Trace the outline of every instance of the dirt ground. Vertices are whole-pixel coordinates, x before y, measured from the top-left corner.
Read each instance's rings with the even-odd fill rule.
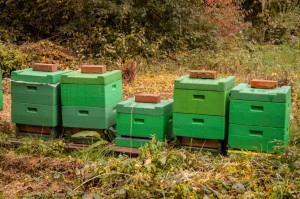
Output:
[[[74,181],[74,177],[78,176],[78,180],[80,180],[80,176],[78,174],[79,169],[83,168],[84,165],[78,161],[74,160],[53,158],[27,156],[15,154],[15,153],[11,151],[7,153],[0,153],[0,190],[5,198],[14,198],[18,195],[21,195],[32,192],[37,193],[39,192],[44,193],[65,193],[69,188],[73,188],[75,185]]]
[[[8,79],[4,79],[5,80],[2,80],[3,99],[3,110],[0,111],[0,132],[7,133],[11,133],[13,130],[14,132],[14,127],[12,123],[11,122],[11,97],[10,90],[11,92],[10,86],[10,82]]]

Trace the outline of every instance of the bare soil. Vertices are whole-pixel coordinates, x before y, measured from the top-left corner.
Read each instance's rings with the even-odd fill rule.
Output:
[[[50,193],[64,193],[70,188],[74,188],[75,185],[74,180],[78,176],[78,181],[80,180],[80,176],[77,175],[79,170],[79,169],[83,168],[84,164],[76,160],[41,157],[35,157],[28,155],[18,155],[11,151],[7,153],[0,154],[0,190],[5,198],[14,198],[19,195],[23,195],[27,193],[35,193],[40,192],[45,194]]]

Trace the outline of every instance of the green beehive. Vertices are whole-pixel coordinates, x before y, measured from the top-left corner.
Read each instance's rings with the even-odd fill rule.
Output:
[[[235,82],[235,78],[232,76],[226,78],[208,79],[191,78],[187,75],[182,77],[175,80],[174,99],[174,112],[180,113],[197,114],[207,115],[224,116],[226,115],[228,100],[229,93]]]
[[[87,128],[102,129],[106,129],[110,127],[116,123],[116,104],[110,106],[102,108],[100,107],[75,106],[63,106],[62,109],[63,127]]]
[[[11,72],[12,73],[11,77],[12,81],[11,85],[12,107],[12,122],[19,124],[27,124],[31,125],[42,126],[55,127],[61,124],[61,118],[60,95],[60,81],[62,75],[70,72],[70,70],[62,71],[49,72],[39,71],[34,71],[30,68]]]
[[[224,140],[225,136],[225,117],[221,116],[200,115],[196,114],[173,113],[173,132],[175,136],[179,136],[195,138],[208,139],[220,140]]]
[[[120,79],[116,81],[105,85],[98,85],[94,84],[90,85],[86,84],[62,84],[62,90],[61,94],[62,100],[62,106],[78,106],[99,107],[103,107],[110,106],[117,103],[122,100],[122,80]]]
[[[81,69],[62,76],[62,87],[61,91],[62,99],[62,110],[63,126],[68,127],[92,129],[107,129],[116,123],[116,104],[122,100],[122,75],[120,70],[109,71],[101,74],[99,73],[81,73]]]
[[[117,132],[116,145],[121,146],[132,147],[137,148],[150,140],[151,136],[154,136],[160,140],[168,139],[172,138],[172,128],[173,100],[163,100],[158,103],[147,103],[135,102],[134,97],[127,100],[119,103],[117,107]]]
[[[278,146],[274,140],[278,140],[287,145],[288,139],[289,123],[291,100],[291,88],[288,86],[279,87],[274,89],[265,89],[251,88],[249,84],[241,83],[232,90],[230,98],[229,127],[228,143],[230,148],[265,151],[266,152],[272,152],[274,146]]]

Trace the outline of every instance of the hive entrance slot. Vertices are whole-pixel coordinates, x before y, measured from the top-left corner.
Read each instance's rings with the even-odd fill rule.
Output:
[[[263,131],[255,130],[250,130],[250,134],[255,135],[262,135],[263,133]]]
[[[264,107],[262,106],[251,106],[251,110],[256,111],[263,111],[264,109]]]
[[[37,112],[37,108],[28,107],[27,110],[29,112],[36,113]]]
[[[193,98],[196,100],[205,100],[205,96],[203,95],[193,95]]]
[[[194,118],[193,121],[193,123],[198,124],[204,124],[204,119],[202,119]]]
[[[136,118],[135,117],[134,122],[137,123],[143,124],[144,123],[144,119],[140,119]]]
[[[30,91],[37,91],[37,87],[35,86],[27,86],[27,89]]]
[[[89,113],[89,111],[85,110],[79,110],[79,115],[88,115]]]

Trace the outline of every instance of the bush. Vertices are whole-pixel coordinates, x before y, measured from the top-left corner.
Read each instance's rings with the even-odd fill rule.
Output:
[[[28,66],[31,61],[31,56],[27,54],[23,53],[17,49],[14,45],[4,45],[0,43],[0,66],[2,70],[3,76],[10,76],[11,71],[19,69],[28,67]]]
[[[277,44],[290,40],[295,36],[298,37],[300,36],[299,32],[300,28],[300,18],[299,14],[300,9],[300,5],[299,1],[295,0],[277,0],[271,1],[247,0],[243,0],[242,7],[244,10],[245,16],[245,20],[252,22],[254,28],[250,32],[250,38],[263,42],[269,42]]]
[[[157,54],[161,51],[173,51],[181,49],[206,48],[210,48],[214,46],[215,38],[214,40],[215,31],[214,27],[208,23],[205,14],[205,4],[190,0],[185,1],[183,0],[175,1],[165,0],[161,1],[151,0],[144,1],[138,0],[130,0],[126,1],[118,0],[106,1],[104,0],[90,1],[79,0],[75,1],[61,0],[52,0],[46,1],[32,0],[24,1],[20,0],[14,1],[4,0],[0,0],[0,6],[2,10],[0,14],[0,19],[2,22],[0,29],[7,30],[11,35],[5,34],[0,32],[0,39],[21,42],[44,38],[58,39],[62,42],[67,44],[75,49],[79,55],[93,53],[95,57],[104,56],[108,56],[119,59],[129,58],[138,55],[142,55],[146,57]]]

